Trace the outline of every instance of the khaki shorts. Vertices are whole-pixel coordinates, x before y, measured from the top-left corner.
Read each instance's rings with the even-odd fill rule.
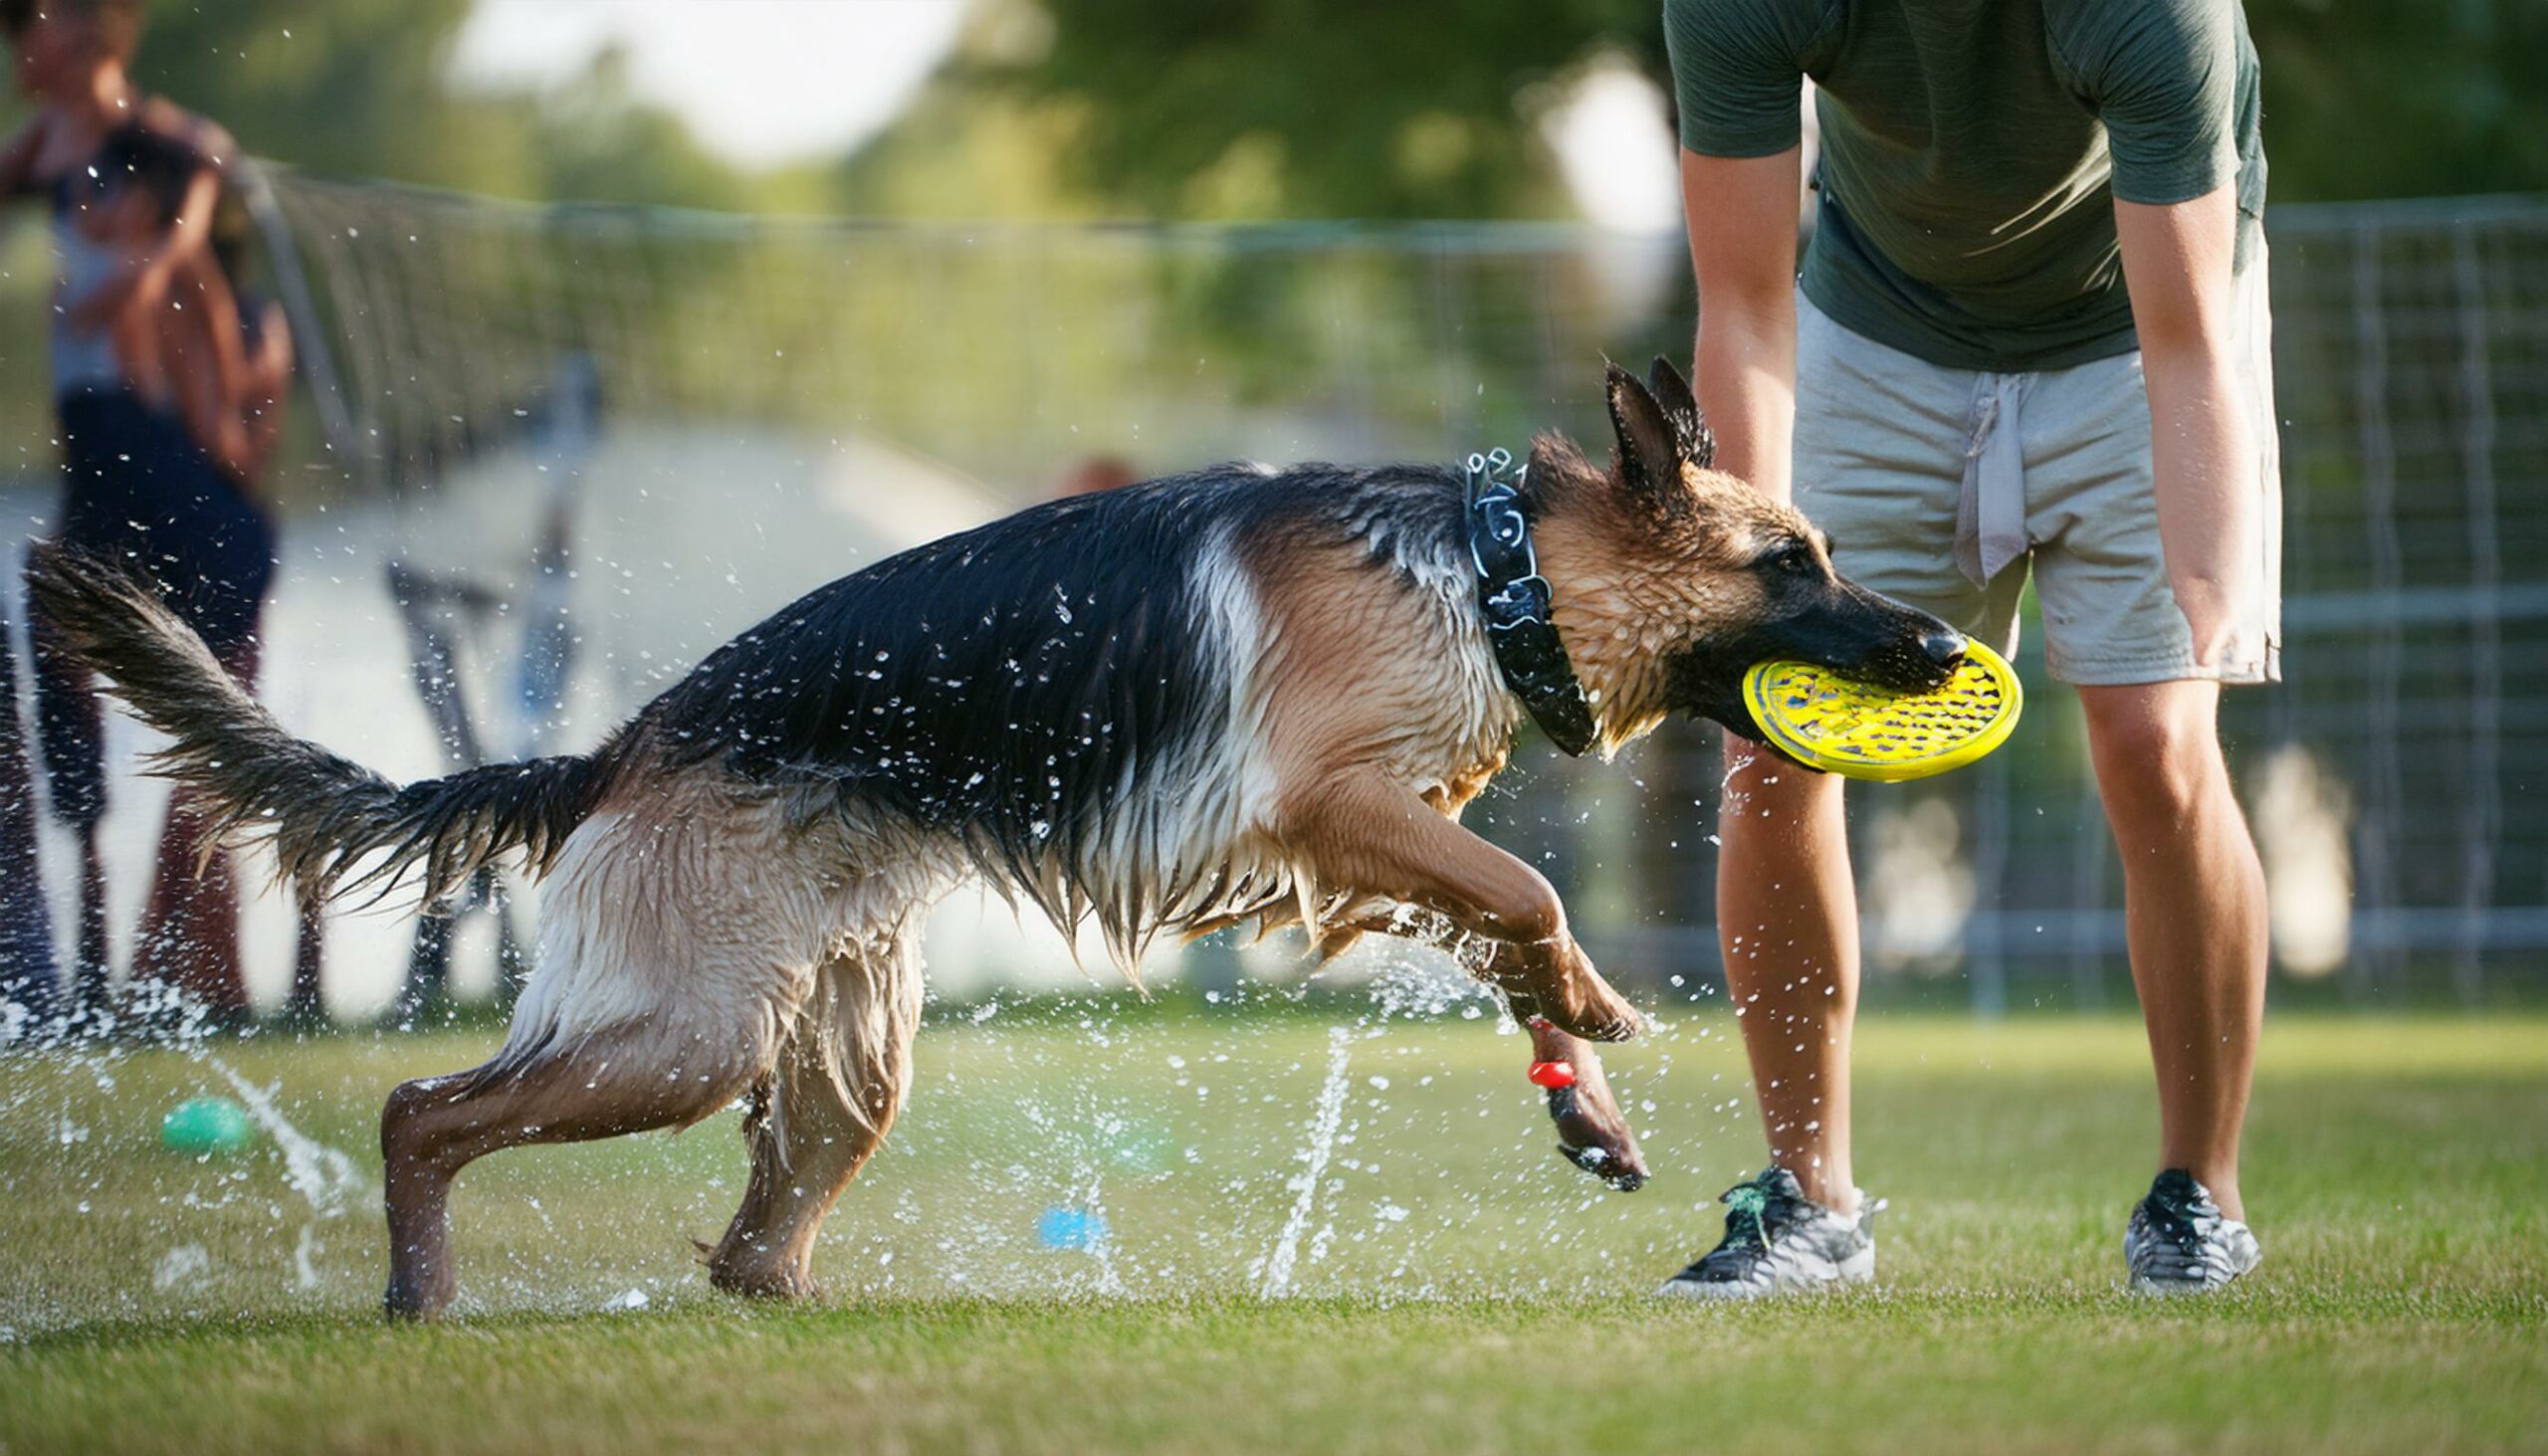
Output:
[[[2231,649],[2214,668],[2199,668],[2163,560],[2153,487],[2150,422],[2138,352],[2060,370],[2005,374],[1942,367],[1848,331],[1800,297],[1794,474],[1797,505],[1833,538],[1835,565],[1854,580],[1941,617],[1976,639],[2015,653],[2019,602],[2030,573],[2041,604],[2048,670],[2060,682],[2094,687],[2201,678],[2235,684],[2279,681],[2280,494],[2262,254],[2241,277],[2242,360],[2263,524],[2262,582]]]

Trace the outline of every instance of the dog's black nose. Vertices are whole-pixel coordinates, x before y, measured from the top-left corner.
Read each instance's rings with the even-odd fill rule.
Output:
[[[1950,667],[1960,662],[1967,654],[1969,643],[1964,635],[1949,628],[1941,627],[1924,635],[1920,640],[1920,647],[1931,662],[1942,667]]]

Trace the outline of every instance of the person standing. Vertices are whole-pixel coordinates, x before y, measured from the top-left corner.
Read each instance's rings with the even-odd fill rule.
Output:
[[[39,109],[0,153],[0,195],[44,197],[51,205],[60,274],[50,351],[66,481],[60,532],[77,545],[125,558],[157,578],[234,671],[252,671],[256,607],[271,573],[271,530],[237,480],[255,437],[237,405],[251,390],[235,308],[207,247],[231,140],[217,126],[137,90],[126,71],[143,20],[141,0],[0,0],[0,24],[15,47],[17,81]],[[48,648],[44,622],[34,622],[39,736],[53,814],[72,829],[79,847],[79,919],[68,1000],[75,1011],[99,1004],[108,981],[105,873],[98,836],[106,805],[102,712],[84,676]],[[169,974],[172,935],[186,963],[175,975],[191,996],[227,1016],[247,1009],[236,953],[234,892],[217,867],[204,885],[155,891],[135,963],[144,976]]]
[[[2124,865],[2129,953],[2157,1074],[2161,1121],[2156,1179],[2124,1222],[2131,1287],[2160,1292],[2212,1290],[2259,1261],[2238,1182],[2238,1151],[2262,1010],[2267,951],[2262,877],[2217,738],[2221,688],[2278,680],[2279,486],[2271,392],[2256,58],[2238,0],[1665,0],[1664,15],[1679,110],[1682,185],[1701,307],[1694,377],[1725,468],[1798,505],[1832,537],[1837,568],[2004,651],[2015,649],[2017,603],[2030,575],[2041,603],[2049,672],[2080,693],[2098,786]],[[1768,1169],[1729,1192],[1725,1238],[1660,1291],[1697,1299],[1775,1295],[1872,1278],[1875,1242],[1852,1162],[1849,1061],[1860,959],[1839,780],[1774,761],[1730,740],[1718,894],[1719,931],[1771,1150]],[[1799,272],[1795,250],[1802,85],[1817,84],[1819,220]]]

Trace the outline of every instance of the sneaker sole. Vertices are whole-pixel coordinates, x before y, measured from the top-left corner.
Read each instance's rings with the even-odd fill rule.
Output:
[[[1843,1259],[1832,1279],[1811,1286],[1763,1289],[1727,1283],[1705,1283],[1694,1280],[1672,1279],[1652,1292],[1655,1298],[1700,1303],[1735,1302],[1760,1299],[1804,1297],[1828,1293],[1843,1287],[1872,1283],[1876,1259],[1872,1245]]]
[[[2213,1293],[2229,1287],[2229,1281],[2219,1285],[2154,1280],[2144,1276],[2134,1276],[2129,1285],[2129,1293],[2142,1297],[2161,1299],[2197,1296]]]
[[[2240,1271],[2218,1283],[2201,1283],[2189,1281],[2159,1280],[2143,1275],[2130,1276],[2128,1289],[2135,1295],[2163,1298],[2170,1298],[2218,1293],[2235,1284],[2248,1271]]]

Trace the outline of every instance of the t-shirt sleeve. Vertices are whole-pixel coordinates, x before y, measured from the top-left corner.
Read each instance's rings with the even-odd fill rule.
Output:
[[[1788,0],[1664,0],[1664,24],[1683,146],[1702,155],[1735,158],[1774,155],[1800,143],[1802,133],[1800,113],[1804,57],[1811,38],[1813,7]]]
[[[2095,18],[2075,39],[2078,82],[2101,116],[2108,134],[2114,197],[2127,202],[2162,205],[2198,198],[2231,182],[2238,170],[2236,123],[2238,40],[2233,0],[2103,0],[2090,8]]]

